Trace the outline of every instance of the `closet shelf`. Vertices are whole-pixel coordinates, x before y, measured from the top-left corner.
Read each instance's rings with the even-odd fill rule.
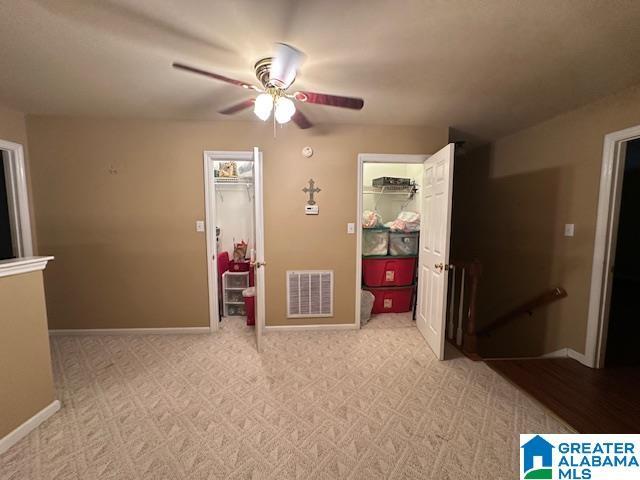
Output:
[[[253,177],[215,177],[214,183],[220,185],[246,185],[248,186],[253,185]]]
[[[418,258],[419,255],[415,254],[417,255],[362,255],[363,260],[364,259],[394,259],[413,258]]]
[[[414,184],[412,185],[398,185],[378,187],[374,186],[364,186],[363,190],[363,194],[371,194],[394,195],[410,195],[414,194],[418,192],[418,186]]]

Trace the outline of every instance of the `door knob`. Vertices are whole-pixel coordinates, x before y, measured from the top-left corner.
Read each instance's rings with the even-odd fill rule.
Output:
[[[253,265],[257,268],[262,268],[260,267],[266,266],[266,262],[255,262]]]
[[[444,270],[444,271],[448,271],[450,269],[450,265],[446,264],[445,266],[445,264],[441,262],[442,263],[436,264],[435,263],[434,267],[441,272]]]

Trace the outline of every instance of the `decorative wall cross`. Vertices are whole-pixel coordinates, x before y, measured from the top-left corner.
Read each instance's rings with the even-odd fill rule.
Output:
[[[314,199],[314,194],[321,191],[321,189],[319,188],[315,188],[315,183],[313,179],[309,179],[309,187],[306,187],[302,189],[303,192],[309,194],[309,200],[307,201],[307,205],[315,205],[316,203]]]

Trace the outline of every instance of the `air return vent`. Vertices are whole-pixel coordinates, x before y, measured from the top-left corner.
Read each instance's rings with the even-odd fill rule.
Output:
[[[300,317],[333,317],[333,271],[287,271],[287,316],[291,318]]]

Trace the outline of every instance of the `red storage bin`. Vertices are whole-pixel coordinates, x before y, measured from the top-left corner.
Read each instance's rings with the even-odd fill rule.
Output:
[[[362,260],[364,285],[370,287],[393,286],[406,286],[410,285],[414,282],[417,259],[414,257],[406,258],[365,258]]]
[[[229,263],[228,270],[234,272],[245,272],[250,270],[250,262],[248,261],[230,261]]]
[[[254,271],[251,267],[249,261],[242,261],[238,262],[234,261],[229,262],[228,270],[234,272],[244,272],[249,271],[249,286],[254,286]]]
[[[246,316],[246,323],[249,327],[255,325],[255,296],[243,296],[245,306]]]
[[[412,311],[412,301],[414,286],[407,286],[409,287],[381,288],[366,288],[374,294],[375,298],[372,313],[376,314],[381,313],[400,313]]]

